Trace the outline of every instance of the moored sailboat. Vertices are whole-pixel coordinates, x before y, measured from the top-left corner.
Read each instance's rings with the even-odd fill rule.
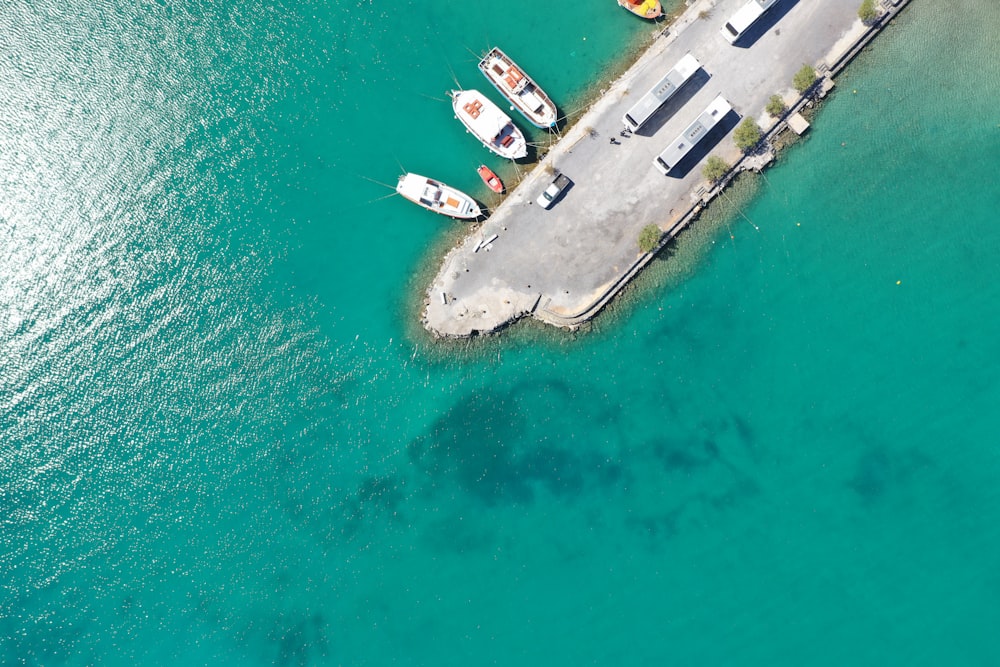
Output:
[[[399,178],[395,191],[405,198],[431,211],[459,219],[473,219],[481,216],[482,212],[478,204],[473,198],[458,190],[435,180],[413,173],[407,173]]]
[[[544,91],[498,47],[493,47],[479,63],[478,68],[497,90],[523,115],[535,126],[544,129],[555,127],[557,120],[556,106]]]
[[[527,146],[524,136],[509,117],[479,91],[471,90],[454,90],[450,92],[456,117],[490,150],[502,157],[513,160],[527,156]]]

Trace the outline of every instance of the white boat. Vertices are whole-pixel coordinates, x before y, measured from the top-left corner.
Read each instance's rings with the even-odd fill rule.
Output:
[[[556,126],[557,112],[555,104],[539,86],[499,48],[493,47],[478,64],[478,68],[497,90],[530,122],[537,127],[544,129]]]
[[[513,160],[525,157],[527,153],[527,146],[524,136],[503,111],[477,90],[454,90],[450,92],[452,98],[453,108],[458,119],[490,150],[502,157]]]
[[[407,173],[399,178],[395,191],[405,198],[429,210],[455,218],[466,219],[473,219],[481,216],[482,212],[479,206],[473,198],[458,190],[442,183],[426,177],[412,173]]]

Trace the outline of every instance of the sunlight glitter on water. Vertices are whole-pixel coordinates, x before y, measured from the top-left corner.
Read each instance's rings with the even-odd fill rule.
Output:
[[[532,62],[532,73],[570,100],[627,36],[649,31],[607,0],[576,4],[569,21],[515,1],[516,30],[500,36],[486,5],[413,4],[390,12],[374,5],[169,3],[12,7],[1,20],[14,64],[0,72],[5,123],[0,123],[0,300],[0,407],[0,570],[9,573],[0,605],[0,662],[15,664],[477,664],[583,664],[589,662],[774,664],[790,654],[807,663],[847,664],[866,653],[940,665],[955,645],[987,657],[992,604],[987,586],[998,536],[995,447],[996,269],[990,183],[979,185],[946,236],[929,224],[934,180],[912,164],[927,146],[957,146],[914,81],[928,79],[921,59],[958,38],[918,3],[902,17],[907,33],[886,35],[848,76],[859,95],[834,94],[807,140],[739,207],[754,221],[705,220],[663,264],[589,332],[567,339],[549,330],[448,348],[406,336],[404,285],[442,225],[391,200],[368,206],[369,184],[353,172],[391,180],[401,162],[425,161],[438,175],[473,180],[480,158],[442,103],[427,99],[457,75],[474,81],[473,51],[495,39]],[[425,132],[367,124],[366,102],[413,111]],[[958,14],[988,24],[987,5],[964,1]]]

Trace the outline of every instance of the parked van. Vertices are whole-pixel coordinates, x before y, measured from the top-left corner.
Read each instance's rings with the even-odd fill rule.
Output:
[[[732,44],[736,43],[765,13],[776,4],[778,0],[748,0],[750,1],[733,15],[720,31],[724,38]]]

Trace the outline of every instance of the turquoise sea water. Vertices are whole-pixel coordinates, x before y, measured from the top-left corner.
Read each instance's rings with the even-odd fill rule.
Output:
[[[521,0],[503,6],[442,3],[14,3],[2,12],[0,180],[0,663],[16,665],[889,664],[995,664],[1000,661],[1000,509],[998,436],[1000,395],[1000,187],[1000,62],[995,58],[1000,6],[986,1],[916,2],[847,72],[805,140],[752,187],[741,212],[700,224],[585,333],[571,335],[526,325],[498,339],[455,345],[434,344],[415,327],[416,300],[455,226],[385,193],[402,168],[428,174],[487,198],[473,169],[488,158],[454,121],[443,94],[454,82],[483,88],[472,55],[498,42],[526,67],[567,111],[575,113],[624,49],[650,31],[607,1],[547,10]]]

